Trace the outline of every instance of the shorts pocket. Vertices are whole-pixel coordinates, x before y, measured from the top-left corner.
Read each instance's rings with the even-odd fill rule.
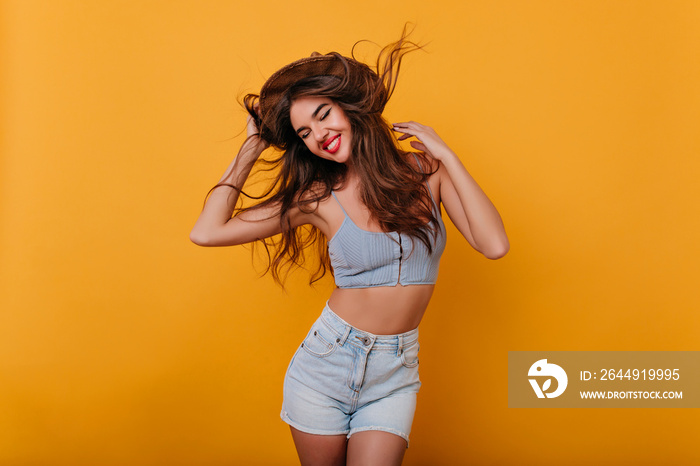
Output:
[[[407,347],[404,347],[401,353],[401,361],[403,365],[408,368],[413,368],[418,366],[419,362],[418,358],[419,348],[419,343],[416,341],[415,343]]]
[[[323,325],[315,324],[307,336],[301,346],[310,354],[316,357],[326,357],[332,354],[337,347],[336,337]]]

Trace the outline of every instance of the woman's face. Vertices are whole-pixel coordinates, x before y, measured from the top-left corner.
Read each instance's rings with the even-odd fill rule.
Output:
[[[292,102],[290,110],[290,117],[293,127],[297,134],[301,138],[312,153],[319,157],[345,164],[351,157],[351,140],[352,136],[351,125],[343,110],[329,98],[323,97],[300,97]]]

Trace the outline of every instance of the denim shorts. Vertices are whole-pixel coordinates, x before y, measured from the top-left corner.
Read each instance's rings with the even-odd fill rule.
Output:
[[[348,438],[356,432],[372,430],[386,431],[402,437],[408,442],[416,405],[417,394],[421,385],[418,372],[418,329],[395,335],[376,335],[354,328],[338,316],[326,305],[322,312],[293,356],[284,379],[284,398],[281,414],[283,420],[300,431],[313,434],[328,435],[346,434]]]

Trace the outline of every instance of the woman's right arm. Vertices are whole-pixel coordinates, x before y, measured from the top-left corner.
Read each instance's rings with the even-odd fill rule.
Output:
[[[218,184],[212,191],[190,234],[191,241],[200,246],[228,246],[248,243],[280,233],[282,229],[279,210],[273,206],[245,211],[239,215],[232,217],[240,192],[231,186],[242,187],[256,161],[267,145],[258,137],[254,122],[248,117],[248,137],[238,155],[227,169]],[[293,227],[310,222],[309,214],[303,214],[295,207],[289,213]]]

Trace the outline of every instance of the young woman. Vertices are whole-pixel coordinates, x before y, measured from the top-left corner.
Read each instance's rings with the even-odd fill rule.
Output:
[[[192,242],[204,246],[226,246],[261,241],[270,252],[270,270],[277,281],[286,265],[302,265],[310,249],[321,253],[313,282],[331,269],[337,287],[295,354],[285,375],[282,419],[289,424],[301,462],[306,464],[400,465],[408,442],[420,382],[418,374],[418,326],[431,298],[446,237],[440,209],[441,204],[463,237],[488,259],[503,257],[510,247],[499,213],[456,156],[431,127],[410,121],[389,125],[380,114],[392,94],[403,55],[418,48],[403,35],[399,41],[384,48],[378,56],[376,71],[361,62],[333,53],[308,57],[289,64],[270,77],[258,95],[246,95],[245,104],[248,111],[247,138],[240,151],[211,193],[191,233]],[[277,170],[269,192],[254,207],[236,208],[240,192],[260,155],[271,144],[282,154],[271,162]],[[418,153],[404,152],[397,146],[397,140],[416,138],[409,143]]]

